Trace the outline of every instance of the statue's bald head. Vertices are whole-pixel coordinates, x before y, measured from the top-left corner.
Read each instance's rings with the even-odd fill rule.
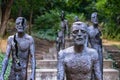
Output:
[[[23,17],[18,17],[15,22],[17,31],[20,32],[24,32],[27,27],[27,23],[25,18]]]
[[[79,22],[74,22],[71,29],[74,42],[76,45],[84,45],[86,41],[87,35],[87,24],[86,24],[83,22],[77,21]]]
[[[98,24],[98,16],[97,12],[95,12],[91,14],[91,22],[94,24]]]

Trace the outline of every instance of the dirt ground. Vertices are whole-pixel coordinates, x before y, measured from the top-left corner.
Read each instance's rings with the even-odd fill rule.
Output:
[[[102,39],[103,45],[120,45],[120,41],[115,41],[103,39],[103,41]]]

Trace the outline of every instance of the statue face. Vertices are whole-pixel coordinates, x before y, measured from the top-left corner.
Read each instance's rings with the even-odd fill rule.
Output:
[[[16,28],[18,32],[24,32],[27,26],[26,25],[26,19],[23,17],[18,17],[16,20]]]
[[[98,24],[97,12],[93,12],[95,13],[92,13],[91,18],[91,22],[94,24]]]
[[[85,23],[81,22],[75,22],[74,24],[73,22],[72,30],[72,34],[74,43],[77,45],[84,45],[86,41],[87,33],[87,25]]]

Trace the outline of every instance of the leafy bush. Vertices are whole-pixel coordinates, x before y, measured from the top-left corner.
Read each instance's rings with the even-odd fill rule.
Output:
[[[42,29],[36,32],[32,32],[34,33],[32,35],[38,38],[46,39],[52,41],[54,41],[56,38],[56,34],[54,30],[52,29],[48,29],[44,30]]]
[[[102,33],[103,33],[103,38],[115,40],[120,40],[120,36],[119,32],[120,30],[120,26],[119,26],[116,24],[112,22],[111,23],[107,23],[104,25]]]
[[[33,35],[39,38],[41,38],[51,40],[55,40],[56,34],[60,27],[60,20],[59,11],[55,10],[51,10],[50,12],[46,12],[44,15],[38,16],[35,20],[35,22],[33,28]]]
[[[55,29],[55,30],[59,28],[59,21],[60,23],[59,15],[58,11],[54,10],[49,11],[51,12],[46,12],[44,15],[38,16],[37,17],[35,20],[34,26],[33,29],[39,31],[37,30],[44,29]]]
[[[66,19],[67,19],[70,26],[72,25],[72,23],[76,20],[74,19],[76,15],[77,17],[78,15],[79,20],[84,22],[86,18],[85,17],[83,13],[80,14],[76,13],[69,13],[66,15]]]

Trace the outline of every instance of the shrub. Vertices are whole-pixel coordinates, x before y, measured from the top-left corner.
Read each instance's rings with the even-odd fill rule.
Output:
[[[7,80],[8,80],[8,76],[10,73],[11,60],[10,58],[8,65],[6,72],[4,76],[4,79]],[[4,58],[5,55],[3,55],[5,54],[0,51],[0,70],[3,70],[2,69],[2,62]],[[0,71],[0,72],[1,72],[2,71]]]

